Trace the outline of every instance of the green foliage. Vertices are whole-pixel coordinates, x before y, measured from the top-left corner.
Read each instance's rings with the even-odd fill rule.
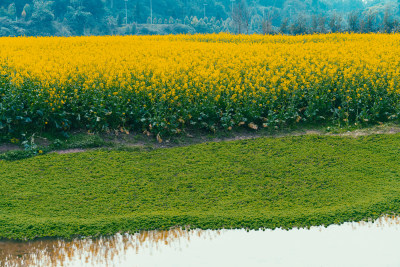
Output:
[[[44,146],[38,145],[35,141],[34,135],[28,138],[21,142],[23,150],[13,150],[0,154],[0,160],[12,161],[17,160],[33,157],[34,156],[46,154],[56,150],[60,150],[77,149],[75,148],[83,149],[92,148],[107,147],[112,146],[112,144],[104,141],[99,135],[76,134],[71,137],[67,139],[63,138],[59,139],[54,139],[52,143],[48,146]]]
[[[83,10],[85,9],[81,7],[77,8],[69,7],[66,16],[68,23],[68,24],[74,32],[78,35],[82,35],[84,34],[84,30],[86,26],[89,22],[91,18],[92,14],[89,12]]]
[[[35,155],[36,154],[34,151],[30,150],[15,150],[0,154],[0,160],[9,160],[7,161],[15,160],[19,160],[29,158]]]
[[[79,148],[85,149],[86,148],[92,148],[105,146],[109,145],[99,136],[97,135],[77,134],[79,135],[74,135],[72,136],[64,142],[59,141],[61,140],[56,139],[53,144],[54,148],[68,149]]]
[[[28,26],[32,28],[32,32],[36,35],[46,36],[47,35],[54,35],[54,28],[52,23],[54,19],[54,15],[52,9],[52,2],[40,0],[34,0],[33,4],[34,4],[33,11],[31,19],[31,24]]]
[[[332,224],[378,217],[383,214],[400,213],[400,167],[398,163],[400,135],[373,135],[358,138],[348,137],[310,136],[275,138],[264,138],[231,142],[211,143],[168,149],[160,149],[149,151],[97,151],[64,155],[50,154],[20,161],[0,161],[0,238],[29,239],[44,237],[62,237],[110,235],[114,233],[153,229],[167,229],[174,226],[208,229],[229,228],[243,228],[252,229],[281,227],[285,228]]]

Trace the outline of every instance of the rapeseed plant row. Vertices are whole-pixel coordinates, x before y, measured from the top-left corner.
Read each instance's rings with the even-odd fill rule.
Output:
[[[400,34],[341,34],[290,36],[235,35],[219,34],[212,35],[152,36],[45,38],[0,38],[0,134],[13,136],[32,131],[51,131],[55,129],[66,132],[72,129],[83,129],[97,131],[106,131],[116,129],[143,131],[157,135],[178,134],[188,127],[216,131],[220,129],[232,130],[237,127],[249,127],[253,129],[281,124],[318,123],[347,124],[397,120],[400,113]]]

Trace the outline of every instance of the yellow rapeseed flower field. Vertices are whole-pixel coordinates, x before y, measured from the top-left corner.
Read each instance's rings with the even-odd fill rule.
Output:
[[[56,129],[64,131],[74,128],[97,130],[126,129],[151,132],[162,135],[182,132],[187,127],[208,129],[214,131],[222,128],[249,127],[253,129],[284,123],[363,123],[398,119],[399,114],[400,76],[400,34],[341,34],[290,36],[278,36],[214,34],[209,35],[97,37],[49,38],[24,37],[0,39],[0,133],[14,135],[31,130]]]

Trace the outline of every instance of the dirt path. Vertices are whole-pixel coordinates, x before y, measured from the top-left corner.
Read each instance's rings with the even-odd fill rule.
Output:
[[[245,140],[264,137],[271,138],[279,138],[291,136],[316,135],[327,136],[350,136],[356,138],[362,136],[377,134],[395,134],[400,133],[400,125],[392,124],[384,124],[367,128],[344,132],[329,132],[325,130],[317,129],[287,130],[267,131],[256,131],[242,130],[237,132],[229,133],[225,135],[213,135],[205,133],[188,133],[184,136],[177,137],[170,139],[166,139],[159,143],[154,136],[150,136],[139,134],[108,134],[100,135],[103,140],[112,144],[112,146],[107,147],[111,149],[124,147],[132,149],[136,148],[140,149],[145,148],[167,148],[187,146],[197,144],[208,142],[224,142],[241,140]],[[70,149],[51,151],[60,154],[80,153],[94,149],[92,148],[86,149],[80,148],[74,148]],[[22,148],[15,144],[0,144],[0,153],[3,153],[14,150],[22,150]]]

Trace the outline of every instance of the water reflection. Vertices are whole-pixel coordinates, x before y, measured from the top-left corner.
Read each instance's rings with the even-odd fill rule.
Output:
[[[119,257],[123,257],[127,252],[139,254],[141,250],[147,250],[151,251],[159,249],[160,245],[165,246],[176,246],[180,247],[185,244],[188,245],[192,237],[202,238],[211,240],[213,236],[218,236],[221,231],[185,230],[177,228],[166,231],[144,231],[133,235],[125,234],[117,234],[111,237],[105,237],[94,239],[76,239],[71,241],[55,240],[54,239],[24,242],[6,241],[0,242],[0,266],[63,266],[73,261],[78,261],[85,264],[95,266],[102,265],[111,266],[115,264]]]
[[[400,258],[398,240],[400,240],[400,217],[383,217],[374,222],[347,223],[342,225],[334,225],[327,228],[321,227],[313,227],[309,230],[304,229],[255,231],[233,230],[210,231],[173,229],[169,231],[146,231],[132,235],[124,234],[118,234],[112,237],[93,239],[77,239],[72,241],[52,240],[44,240],[28,242],[0,242],[0,266],[208,266],[266,266],[270,265],[277,266],[400,266]]]

